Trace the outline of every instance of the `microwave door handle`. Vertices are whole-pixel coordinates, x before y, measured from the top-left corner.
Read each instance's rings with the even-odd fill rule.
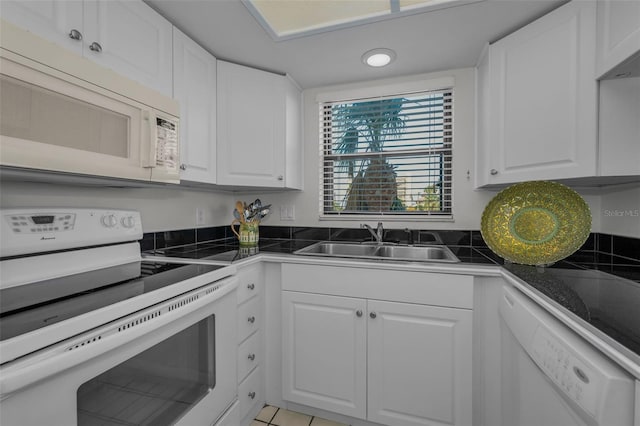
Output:
[[[146,155],[143,154],[143,167],[150,168],[156,167],[157,144],[158,140],[157,129],[157,122],[155,113],[152,111],[144,111],[144,119],[147,123],[147,134],[143,143],[146,148]]]

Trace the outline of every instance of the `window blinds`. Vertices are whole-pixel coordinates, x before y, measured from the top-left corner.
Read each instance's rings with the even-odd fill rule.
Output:
[[[419,215],[452,216],[452,145],[453,141],[452,90],[447,89],[393,97],[362,99],[350,101],[322,103],[320,108],[322,133],[320,170],[321,180],[321,215],[327,216],[342,215]]]

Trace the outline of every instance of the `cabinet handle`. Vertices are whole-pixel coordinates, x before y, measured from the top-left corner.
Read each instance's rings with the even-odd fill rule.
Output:
[[[255,321],[255,316],[252,316],[248,318],[248,322],[250,323],[254,323]]]
[[[247,285],[247,288],[250,290],[254,290],[255,288],[255,284],[253,283],[251,283]]]
[[[371,312],[370,314],[370,318],[375,319],[377,316],[378,315],[374,312]]]
[[[249,360],[254,361],[256,356],[255,354],[249,354],[248,357]]]
[[[187,168],[186,164],[181,164],[180,166],[180,170],[184,170],[183,171],[187,169]]]
[[[362,317],[363,313],[362,310],[357,310],[356,312],[356,316],[358,317]]]
[[[256,395],[256,392],[252,391],[253,392],[249,392],[248,396],[252,399],[254,399]]]
[[[72,29],[68,34],[71,39],[79,41],[82,40],[82,33],[75,29]]]
[[[284,178],[283,175],[279,175],[277,178],[278,181],[283,181]]]
[[[495,169],[491,169],[490,172],[491,175],[497,175],[498,173],[499,172]]]
[[[99,53],[103,50],[102,49],[101,45],[97,42],[92,42],[90,46],[89,45],[89,49],[97,53]]]

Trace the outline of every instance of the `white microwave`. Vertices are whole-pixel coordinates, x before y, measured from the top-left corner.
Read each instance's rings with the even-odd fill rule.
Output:
[[[0,164],[4,167],[21,168],[158,182],[179,183],[179,107],[176,101],[62,48],[2,20],[0,40]]]

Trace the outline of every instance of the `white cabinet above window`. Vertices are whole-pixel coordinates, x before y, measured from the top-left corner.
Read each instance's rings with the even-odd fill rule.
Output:
[[[219,185],[254,187],[288,188],[299,189],[302,182],[301,163],[301,97],[299,89],[285,76],[218,60],[217,81],[218,138],[217,181]]]
[[[172,24],[141,1],[102,0],[96,1],[66,1],[51,0],[38,2],[26,1],[2,1],[2,18],[79,54],[159,92],[171,97],[172,91]]]
[[[596,175],[597,130],[597,83],[595,79],[595,20],[596,6],[594,2],[572,1],[489,46],[478,67],[477,186],[501,184],[531,180],[564,179]]]

